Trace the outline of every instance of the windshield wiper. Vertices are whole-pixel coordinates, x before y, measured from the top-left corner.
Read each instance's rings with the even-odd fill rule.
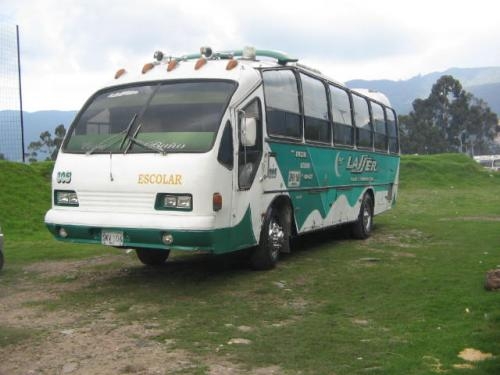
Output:
[[[126,129],[118,133],[112,135],[106,138],[86,152],[86,155],[90,155],[94,153],[95,151],[99,149],[103,151],[105,150],[116,143],[125,132]]]
[[[120,137],[125,133],[125,136],[122,141],[120,145],[119,149],[121,149],[124,143],[127,138],[132,127],[137,117],[136,112],[125,129],[118,133],[110,136],[106,138],[86,152],[86,155],[92,155],[95,151],[99,149],[103,151],[117,142]]]
[[[121,149],[125,143],[133,126],[134,123],[138,116],[137,113],[134,113],[134,114],[128,125],[127,124],[125,135],[121,143],[120,144],[119,149]]]
[[[133,143],[149,150],[158,152],[163,154],[164,155],[166,154],[165,150],[152,144],[147,143],[138,139],[137,136],[142,126],[142,123],[140,123],[135,131],[133,135],[128,137],[129,141],[129,143],[124,151],[125,155],[130,149]]]

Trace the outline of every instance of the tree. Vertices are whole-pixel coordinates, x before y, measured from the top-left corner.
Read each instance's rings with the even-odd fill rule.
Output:
[[[54,139],[49,131],[45,131],[40,134],[38,141],[32,142],[28,145],[29,155],[29,162],[37,162],[39,154],[47,155],[45,160],[55,160],[57,156],[58,152],[63,140],[66,133],[66,129],[62,123],[55,128],[54,135]]]
[[[401,130],[401,140],[403,151],[409,153],[465,152],[473,154],[490,152],[492,141],[496,133],[497,117],[490,109],[486,103],[463,90],[461,83],[448,74],[440,78],[433,86],[429,97],[425,99],[416,99],[413,103],[413,109],[408,116],[400,116]]]

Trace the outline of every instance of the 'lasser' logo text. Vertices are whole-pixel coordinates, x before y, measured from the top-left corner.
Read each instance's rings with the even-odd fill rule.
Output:
[[[377,161],[374,159],[366,155],[362,155],[361,157],[355,157],[349,156],[346,168],[352,172],[350,173],[377,172]]]

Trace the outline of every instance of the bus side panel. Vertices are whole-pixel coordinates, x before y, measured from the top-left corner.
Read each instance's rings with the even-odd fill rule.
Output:
[[[354,221],[358,215],[362,198],[367,190],[371,190],[375,199],[373,211],[377,214],[391,208],[397,189],[397,182],[399,159],[398,155],[389,155],[366,151],[348,150],[337,150],[326,147],[317,147],[276,142],[270,142],[270,146],[283,179],[283,191],[289,193],[293,203],[294,213],[299,233],[337,224]]]

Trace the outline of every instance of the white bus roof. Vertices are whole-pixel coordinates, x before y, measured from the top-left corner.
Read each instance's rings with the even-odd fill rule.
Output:
[[[256,69],[265,68],[295,67],[305,72],[316,76],[334,84],[345,87],[342,83],[324,75],[320,71],[302,64],[298,63],[298,59],[289,56],[284,52],[265,50],[256,50],[251,47],[247,47],[243,50],[226,51],[213,53],[209,47],[202,47],[200,53],[187,55],[179,57],[166,56],[158,50],[154,55],[155,61],[147,63],[142,67],[136,67],[132,69],[121,69],[116,72],[114,80],[104,87],[109,87],[131,83],[170,80],[193,79],[227,79],[237,81],[241,86],[251,88],[260,82],[260,77]],[[354,89],[353,91],[379,102],[387,106],[391,106],[389,99],[381,92],[365,89]]]

